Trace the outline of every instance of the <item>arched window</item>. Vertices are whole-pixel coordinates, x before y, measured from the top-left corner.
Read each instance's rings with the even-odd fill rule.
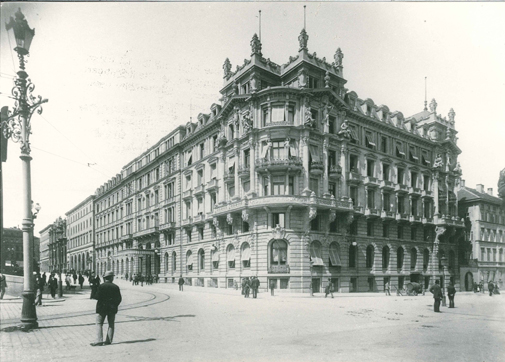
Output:
[[[403,247],[399,247],[397,250],[397,270],[399,271],[403,269],[404,259],[404,251]]]
[[[176,272],[177,268],[177,256],[175,250],[172,254],[172,274]]]
[[[198,253],[198,263],[199,271],[204,271],[205,269],[205,253],[203,249],[200,249]]]
[[[428,249],[424,249],[423,254],[423,271],[426,272],[428,268],[429,263],[430,253]]]
[[[417,250],[416,248],[412,248],[411,251],[411,261],[410,266],[411,270],[415,270],[417,262]]]
[[[192,271],[193,269],[193,256],[191,251],[189,250],[187,253],[186,257],[186,261],[187,271]]]
[[[212,263],[213,269],[217,270],[219,267],[220,254],[218,249],[216,248],[218,247],[213,247],[215,248],[212,252]]]
[[[313,241],[310,246],[310,256],[312,264],[312,266],[324,266],[323,260],[322,258],[321,245],[319,241]]]
[[[273,265],[286,265],[287,263],[287,243],[283,240],[275,240],[275,241],[271,243],[271,253],[270,264]]]
[[[165,273],[168,273],[169,261],[169,256],[167,252],[164,255],[164,267]]]
[[[242,266],[245,268],[250,268],[251,250],[251,249],[248,243],[244,243],[241,248],[241,254]]]
[[[352,245],[352,243],[349,247],[349,267],[351,268],[355,268],[357,263],[357,245]]]
[[[228,268],[232,268],[231,269],[235,268],[235,248],[234,246],[230,244],[227,249],[227,260]]]
[[[124,259],[121,259],[121,274],[124,274]]]
[[[373,245],[369,245],[366,250],[366,268],[370,268],[369,269],[373,268],[374,260],[374,247]]]
[[[330,244],[329,251],[329,265],[335,267],[341,267],[342,265],[340,257],[340,249],[338,244],[334,242]]]
[[[389,265],[390,253],[389,245],[388,247],[387,245],[383,247],[382,252],[382,268],[384,269],[388,269]]]

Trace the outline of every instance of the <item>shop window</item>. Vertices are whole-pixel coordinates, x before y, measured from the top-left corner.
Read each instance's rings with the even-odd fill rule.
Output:
[[[286,265],[287,263],[287,250],[288,252],[287,243],[283,240],[276,240],[272,242],[270,249],[270,265]]]
[[[322,257],[321,244],[317,241],[315,241],[311,243],[310,248],[310,258],[312,266],[324,266],[323,260]]]

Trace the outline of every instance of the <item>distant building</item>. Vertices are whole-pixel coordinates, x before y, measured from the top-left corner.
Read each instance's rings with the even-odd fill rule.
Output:
[[[48,244],[49,248],[49,267],[51,272],[65,272],[69,270],[69,267],[67,259],[67,253],[66,220],[59,217],[54,223],[50,225],[49,234],[49,240]]]
[[[11,228],[4,228],[2,242],[4,243],[5,263],[6,271],[11,268],[15,269],[23,267],[23,262],[24,258],[23,253],[23,230],[16,227]],[[33,248],[33,263],[34,271],[39,271],[40,251],[40,240],[38,237],[34,237]]]
[[[175,282],[181,274],[190,285],[229,288],[246,276],[258,276],[264,289],[269,285],[298,292],[320,291],[330,277],[337,290],[344,292],[382,291],[386,281],[401,289],[408,281],[419,281],[427,286],[443,275],[441,263],[447,257],[449,278],[458,284],[458,242],[464,233],[464,224],[458,216],[458,200],[455,194],[462,174],[457,159],[461,151],[456,144],[455,113],[451,108],[446,118],[438,114],[435,99],[419,113],[409,117],[348,90],[343,73],[343,52],[338,48],[331,63],[308,51],[308,35],[303,29],[299,36],[299,52],[281,66],[262,56],[262,44],[255,34],[251,41],[251,57],[233,71],[228,58],[224,64],[224,84],[221,90],[221,104],[213,104],[208,114],[199,114],[196,121],[180,126],[126,166],[114,177],[95,191],[95,230],[97,269],[101,275],[108,268],[120,275],[127,273],[157,274],[161,281]]]
[[[47,226],[39,232],[40,236],[40,266],[41,272],[49,272],[51,271],[50,267],[49,250],[49,239],[50,241],[49,232],[52,224]]]
[[[478,184],[475,189],[467,187],[463,187],[458,191],[459,207],[460,216],[466,218],[467,222],[467,238],[470,244],[466,254],[466,262],[460,267],[460,276],[464,290],[473,290],[473,282],[480,283],[482,280],[485,284],[490,281],[496,282],[503,281],[505,277],[505,259],[504,255],[505,245],[505,207],[503,200],[493,195],[493,188],[488,188],[486,193],[484,185]]]
[[[78,272],[88,272],[93,271],[94,224],[94,195],[88,197],[83,201],[65,214],[67,223],[66,226],[67,230],[66,234],[68,239],[67,246],[67,256],[69,269]]]

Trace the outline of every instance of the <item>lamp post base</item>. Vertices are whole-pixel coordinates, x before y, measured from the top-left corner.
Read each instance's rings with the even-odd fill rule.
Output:
[[[24,291],[22,294],[23,303],[22,308],[21,320],[20,329],[26,330],[38,328],[37,316],[36,311],[36,306],[34,305],[35,299],[35,293],[31,291]]]

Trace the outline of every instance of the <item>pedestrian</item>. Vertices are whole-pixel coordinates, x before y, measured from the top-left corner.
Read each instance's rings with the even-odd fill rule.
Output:
[[[97,275],[96,278],[93,272],[91,275],[90,282],[91,290],[90,299],[96,299],[96,294],[100,284],[100,279]]]
[[[274,291],[276,284],[276,280],[272,279],[271,279],[269,284],[271,292],[271,296],[274,296]]]
[[[38,273],[36,273],[35,276],[36,300],[35,298],[34,306],[41,305],[42,305],[42,294],[44,286],[44,282],[41,275]]]
[[[253,298],[257,298],[258,291],[260,283],[258,277],[253,277],[252,284]]]
[[[6,276],[4,274],[0,273],[0,300],[3,299],[5,293],[5,289],[7,288]]]
[[[77,284],[77,279],[78,277],[75,271],[74,272],[72,276],[73,280],[74,284],[73,282],[74,285]]]
[[[79,272],[78,280],[80,287],[81,291],[83,288],[84,278],[82,274],[80,273]]]
[[[313,282],[311,280],[309,287],[310,291],[310,295],[312,298],[313,294]]]
[[[244,293],[244,297],[247,298],[249,297],[250,289],[250,282],[248,277],[246,277],[245,280]]]
[[[183,278],[181,273],[179,280],[178,279],[179,291],[183,292],[181,291],[183,291],[183,286],[185,283],[184,279]]]
[[[99,286],[96,295],[97,304],[96,305],[96,323],[97,337],[96,342],[91,343],[92,346],[110,345],[113,340],[115,325],[115,317],[118,311],[118,307],[122,300],[120,289],[117,285],[113,283],[114,275],[112,271],[107,271],[104,276],[104,283]],[[107,316],[108,328],[105,342],[103,342],[103,324],[105,320]]]
[[[332,283],[330,278],[328,278],[328,282],[326,287],[325,290],[325,298],[329,295],[327,294],[331,294],[331,297],[334,298],[333,293],[333,283]]]
[[[241,295],[245,295],[245,278],[242,279],[241,288]]]
[[[385,285],[385,292],[386,296],[391,296],[390,291],[391,290],[390,283],[388,280]]]
[[[42,275],[43,281],[44,281],[44,285],[48,284],[47,283],[47,278],[46,273],[45,271]]]
[[[140,273],[139,277],[141,285],[142,288],[143,286],[144,280],[144,276],[141,274]]]
[[[442,293],[441,288],[439,284],[439,280],[436,280],[434,285],[431,286],[430,291],[433,295],[434,300],[434,312],[436,312],[440,313],[440,302],[443,296]]]
[[[129,280],[127,271],[125,274],[125,280],[128,281]]]
[[[134,273],[130,273],[129,281],[132,282],[132,286],[133,284],[133,278],[132,274]]]
[[[489,284],[488,285],[489,295],[492,296],[493,294],[494,287],[494,283],[491,281],[487,283]]]
[[[55,295],[58,284],[56,279],[54,276],[54,274],[51,274],[48,281],[48,286],[52,298],[55,299]]]
[[[66,290],[70,290],[71,288],[70,289],[71,283],[71,275],[69,274],[67,274],[65,279],[66,285]]]
[[[447,290],[450,305],[449,308],[455,308],[454,303],[454,299],[456,292],[456,290],[452,282],[451,282],[448,287]]]
[[[236,280],[234,280],[234,289],[237,290],[238,290],[238,284]]]

